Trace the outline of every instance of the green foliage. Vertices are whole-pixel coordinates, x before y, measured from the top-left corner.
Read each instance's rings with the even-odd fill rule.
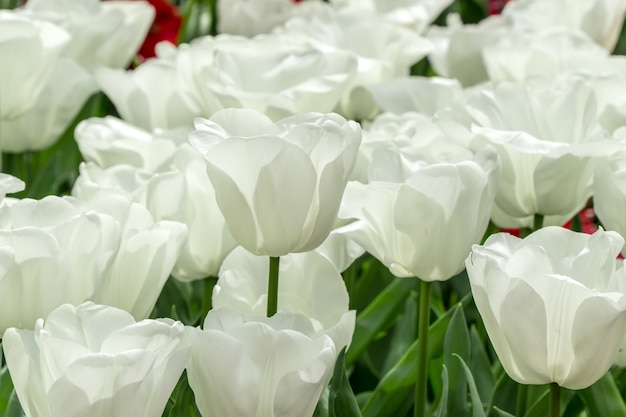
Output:
[[[0,0],[0,9],[13,9],[19,6],[20,4],[20,0]]]
[[[193,392],[189,385],[186,372],[183,372],[167,404],[162,417],[192,417],[201,416],[195,404],[195,397]]]
[[[213,288],[218,280],[213,277],[187,282],[181,282],[171,277],[166,283],[163,290],[151,315],[151,318],[169,317],[180,321],[186,325],[197,326],[202,324],[207,313],[212,308],[211,299]]]
[[[196,38],[207,35],[217,35],[217,0],[190,0],[185,3],[183,14],[183,19],[181,31],[179,35],[179,43],[187,43]]]
[[[328,409],[329,417],[361,417],[361,413],[355,396],[350,386],[347,374],[345,368],[345,354],[346,348],[341,350],[336,362],[333,375],[328,392]]]

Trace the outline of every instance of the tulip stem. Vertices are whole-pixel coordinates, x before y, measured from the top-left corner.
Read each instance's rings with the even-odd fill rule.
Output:
[[[270,317],[277,313],[278,295],[278,285],[279,269],[280,257],[270,257],[269,273],[268,282],[267,307],[267,317]]]
[[[427,369],[428,361],[428,335],[430,316],[430,292],[431,282],[420,280],[419,299],[418,334],[417,369],[417,373],[415,397],[414,417],[424,417],[426,414]]]
[[[533,226],[533,231],[536,231],[543,227],[544,219],[544,215],[540,214],[536,214],[534,215]]]
[[[556,383],[550,383],[550,402],[549,417],[560,417],[560,407],[561,387]]]
[[[517,399],[516,416],[524,416],[526,413],[526,407],[528,396],[528,385],[523,384],[519,384],[518,389]]]

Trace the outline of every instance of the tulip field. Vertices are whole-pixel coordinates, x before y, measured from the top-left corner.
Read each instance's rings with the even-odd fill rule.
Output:
[[[0,417],[626,417],[626,57],[626,0],[0,0]]]

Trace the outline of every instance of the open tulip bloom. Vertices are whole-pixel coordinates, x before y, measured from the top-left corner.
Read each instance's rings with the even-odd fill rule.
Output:
[[[192,354],[187,370],[190,385],[195,393],[196,403],[202,416],[238,417],[249,416],[267,417],[294,416],[311,416],[323,389],[331,375],[336,353],[335,345],[327,334],[317,334],[311,321],[304,314],[280,312],[269,318],[261,316],[244,316],[227,307],[220,307],[208,313],[202,330],[198,329],[193,333]]]
[[[127,312],[111,307],[102,306],[87,302],[78,307],[63,305],[52,312],[46,320],[38,320],[34,331],[11,328],[3,334],[3,345],[10,373],[21,404],[27,417],[83,417],[87,416],[116,417],[128,416],[141,417],[161,417],[169,396],[189,359],[190,348],[184,325],[169,319],[136,321]]]
[[[490,236],[482,246],[475,245],[466,261],[473,296],[495,350],[505,370],[512,379],[523,384],[540,384],[555,383],[568,389],[584,389],[602,377],[612,364],[626,331],[626,278],[623,268],[616,269],[616,258],[625,241],[616,232],[606,232],[601,229],[592,235],[578,233],[559,227],[546,227],[522,239],[503,233]]]

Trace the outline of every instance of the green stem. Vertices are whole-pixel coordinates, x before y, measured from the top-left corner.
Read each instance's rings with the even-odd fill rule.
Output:
[[[533,226],[533,231],[536,231],[543,227],[544,220],[544,216],[540,214],[536,214],[534,215]]]
[[[270,317],[277,313],[278,297],[278,283],[279,267],[280,257],[270,257],[270,264],[268,282],[267,309],[267,317]]]
[[[426,415],[427,368],[428,362],[428,335],[430,316],[430,296],[431,282],[420,280],[419,301],[418,332],[417,371],[414,414],[415,417],[422,417]]]
[[[201,316],[201,323],[203,323],[205,318],[208,313],[212,308],[212,297],[213,289],[217,281],[217,277],[208,277],[203,280],[203,294]]]
[[[550,383],[550,402],[549,417],[560,417],[560,407],[561,387],[556,383]]]
[[[528,385],[523,384],[519,384],[518,387],[517,405],[516,410],[516,416],[523,417],[526,413],[526,408],[528,396]]]

